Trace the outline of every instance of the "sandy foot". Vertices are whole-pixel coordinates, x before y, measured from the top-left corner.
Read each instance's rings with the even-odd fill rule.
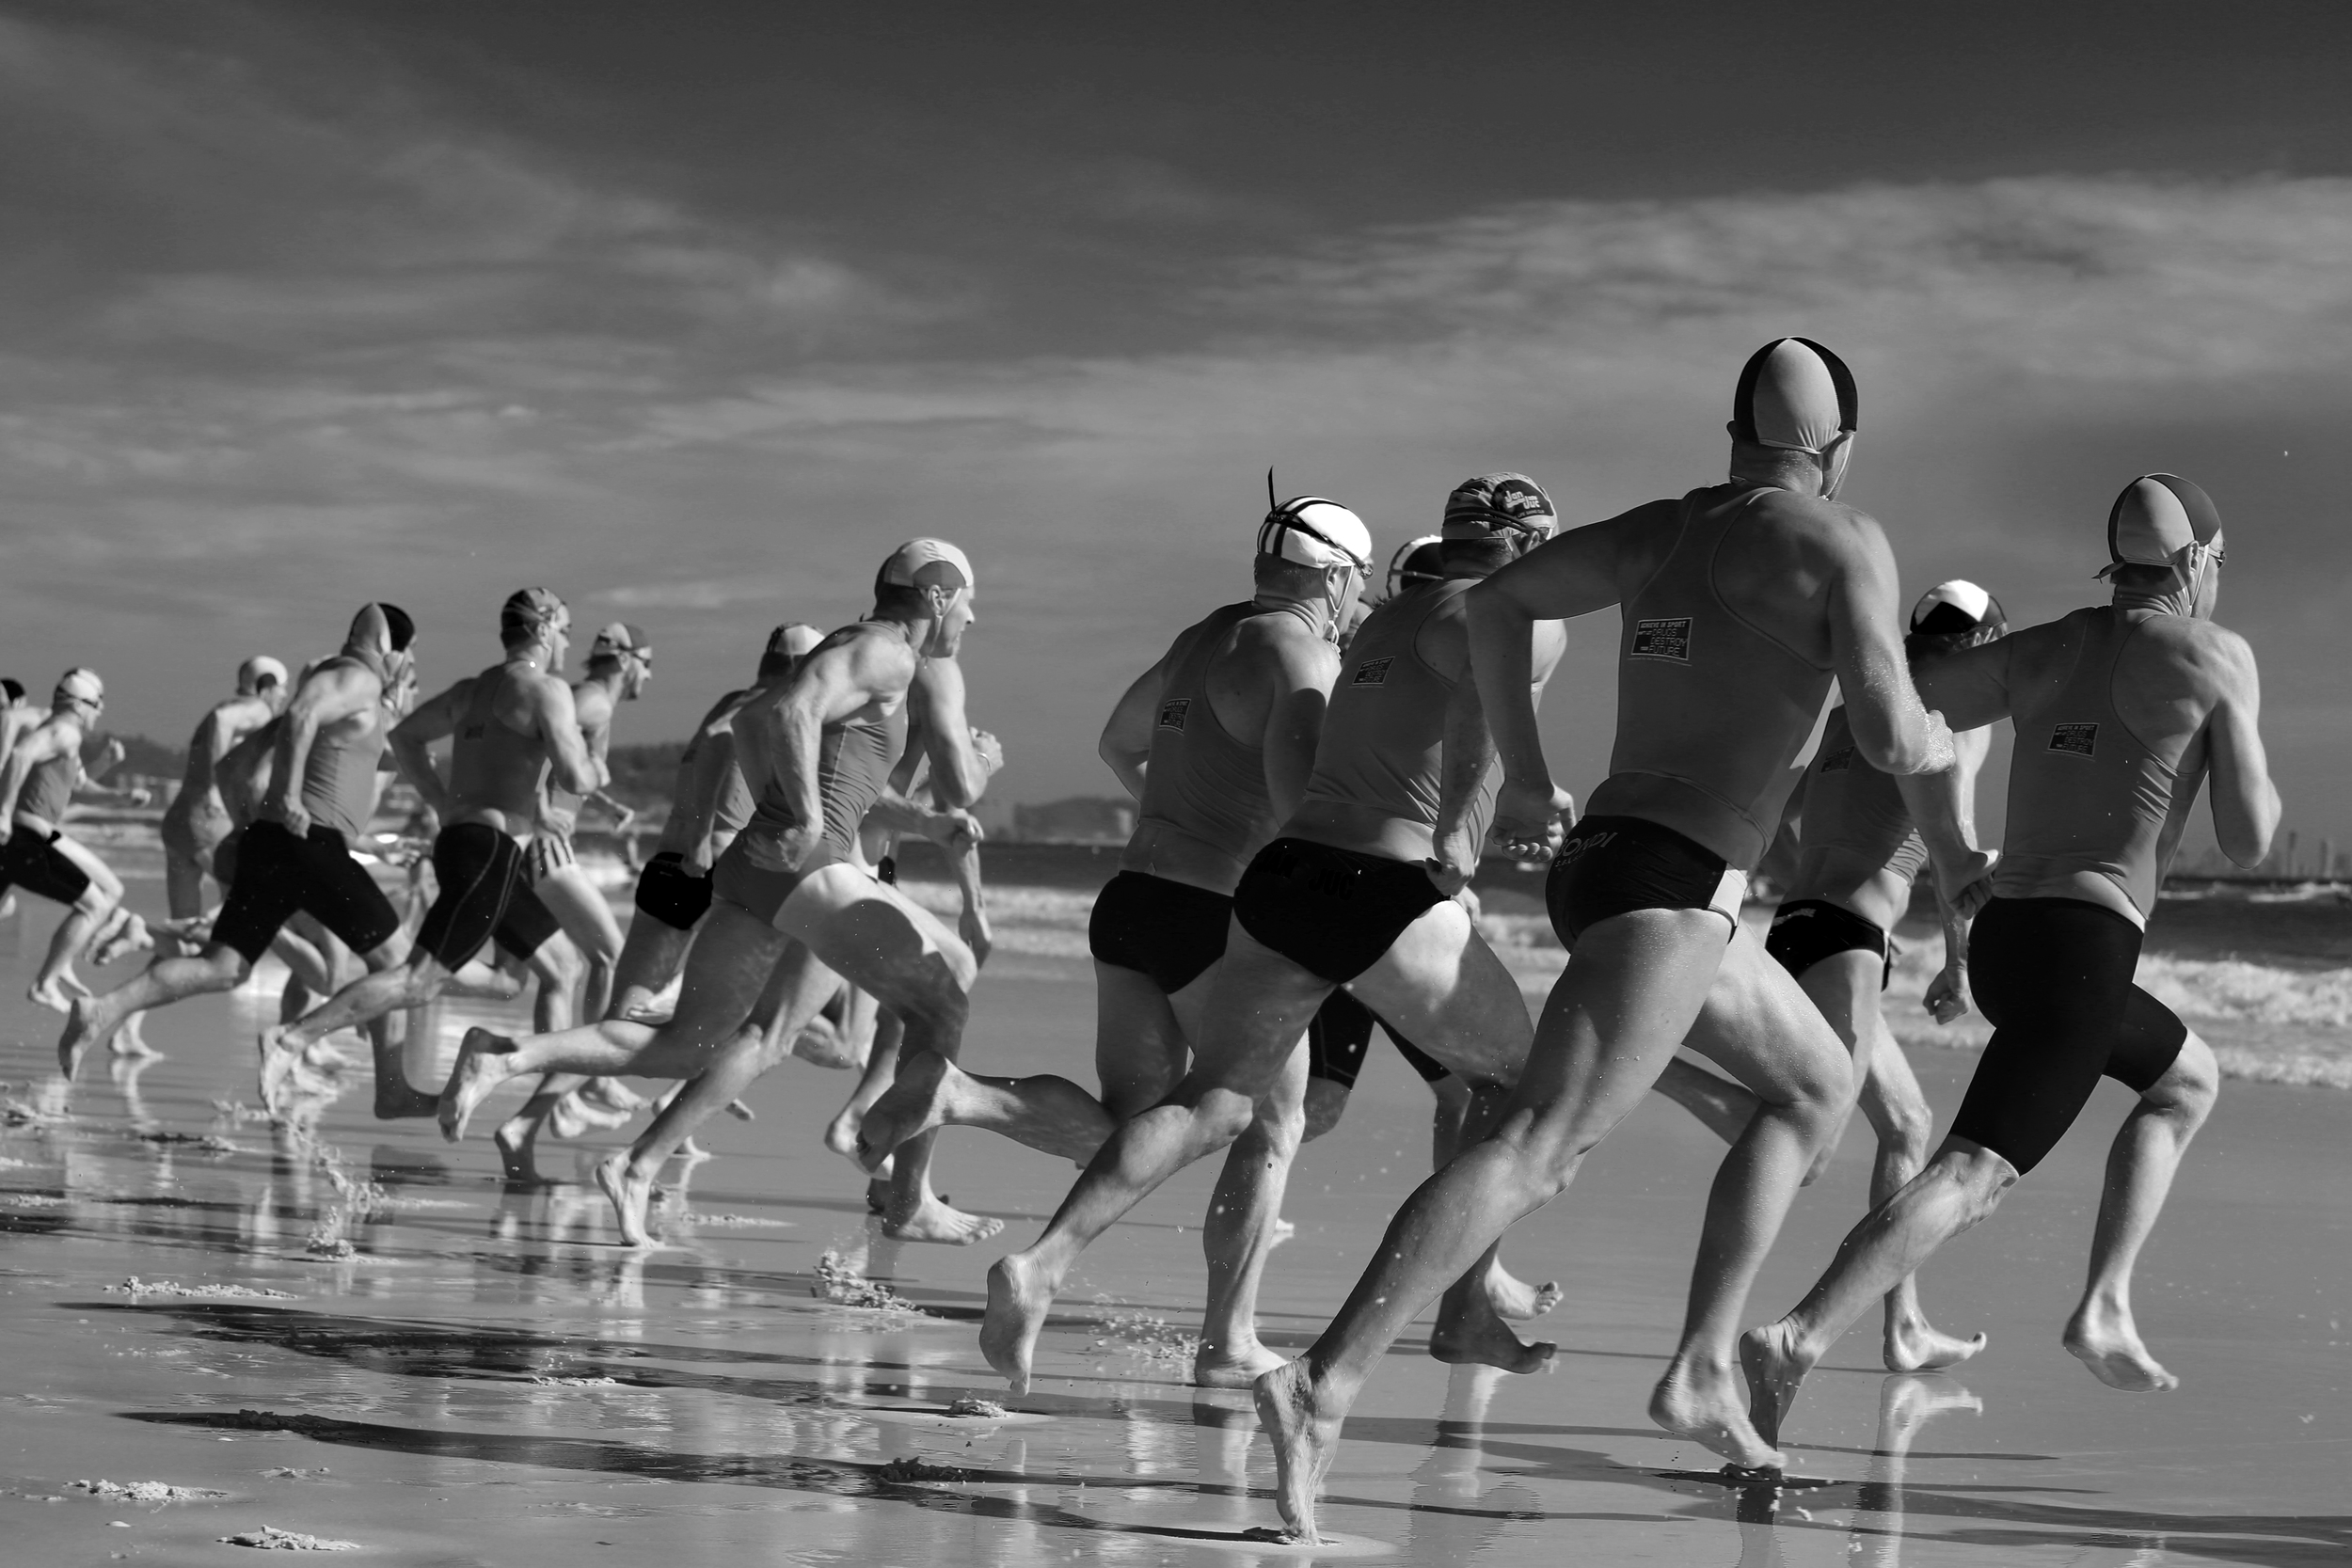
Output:
[[[1290,1542],[1314,1545],[1322,1541],[1316,1526],[1316,1497],[1336,1448],[1343,1412],[1325,1413],[1303,1362],[1291,1361],[1265,1373],[1253,1386],[1254,1402],[1273,1448],[1277,1473],[1277,1501]]]
[[[1781,1468],[1784,1456],[1752,1426],[1741,1377],[1732,1369],[1677,1360],[1655,1388],[1649,1408],[1650,1418],[1668,1432],[1702,1446],[1747,1470]]]
[[[57,1052],[60,1071],[70,1081],[75,1077],[81,1061],[89,1049],[102,1041],[109,1040],[116,1026],[111,1011],[101,998],[87,997],[73,1000],[68,1010],[68,1022],[58,1039]]]
[[[1008,1380],[1014,1394],[1025,1394],[1029,1389],[1035,1344],[1052,1305],[1053,1291],[1020,1254],[1011,1254],[993,1266],[988,1275],[988,1305],[979,1337],[979,1346],[990,1366]]]
[[[1484,1286],[1487,1302],[1497,1316],[1509,1321],[1527,1321],[1549,1313],[1563,1298],[1564,1292],[1556,1281],[1547,1281],[1538,1287],[1531,1285],[1509,1273],[1497,1259],[1486,1274]]]
[[[2179,1379],[2156,1361],[2144,1346],[2128,1313],[2098,1312],[2086,1305],[2068,1324],[2062,1342],[2067,1352],[2082,1361],[2101,1383],[2122,1391],[2142,1392],[2171,1391],[2179,1386]]]
[[[903,1218],[893,1218],[885,1212],[882,1227],[883,1235],[900,1241],[934,1243],[954,1245],[970,1245],[998,1233],[1003,1227],[1003,1220],[972,1214],[955,1209],[940,1196],[925,1196]]]
[[[1260,1377],[1286,1364],[1284,1357],[1254,1340],[1237,1350],[1222,1350],[1213,1353],[1204,1348],[1193,1363],[1192,1381],[1196,1387],[1240,1389],[1252,1386]]]
[[[1754,1430],[1767,1442],[1778,1443],[1788,1415],[1812,1363],[1800,1359],[1792,1348],[1793,1334],[1784,1321],[1744,1332],[1739,1343],[1740,1359],[1748,1386],[1750,1412]]]
[[[514,1069],[501,1058],[515,1053],[515,1041],[477,1026],[467,1029],[449,1080],[438,1100],[437,1117],[444,1138],[453,1143],[463,1138],[469,1117],[488,1094],[514,1073]]]
[[[651,1175],[634,1172],[627,1150],[612,1155],[596,1167],[596,1183],[612,1205],[625,1246],[643,1247],[651,1243],[646,1220],[653,1188]]]
[[[901,1144],[943,1123],[952,1066],[933,1052],[926,1051],[901,1059],[892,1086],[866,1113],[855,1136],[856,1158],[861,1167],[870,1173]]]
[[[259,1093],[263,1108],[275,1116],[278,1109],[278,1097],[287,1077],[300,1064],[303,1048],[286,1043],[292,1029],[287,1025],[279,1025],[262,1032],[259,1037]]]
[[[862,1115],[853,1099],[827,1125],[822,1140],[825,1148],[848,1160],[865,1174],[867,1168],[860,1157],[858,1148],[862,1121]],[[883,1177],[891,1164],[886,1154],[881,1167],[867,1174],[878,1180]]]
[[[86,988],[68,989],[64,979],[60,978],[46,985],[36,985],[27,990],[28,999],[38,1005],[55,1011],[70,1014],[77,993],[86,997],[89,994]]]
[[[1440,1362],[1455,1365],[1489,1365],[1513,1373],[1527,1374],[1549,1370],[1557,1349],[1551,1342],[1530,1343],[1519,1340],[1502,1318],[1496,1313],[1485,1291],[1472,1289],[1457,1298],[1449,1295],[1448,1308],[1441,1311],[1429,1341],[1430,1355]]]
[[[1984,1349],[1988,1338],[1981,1332],[1964,1339],[1939,1332],[1921,1316],[1887,1326],[1883,1347],[1883,1360],[1889,1372],[1908,1372],[1941,1370],[1963,1363]]]
[[[144,1012],[134,1012],[124,1018],[108,1043],[110,1053],[117,1058],[145,1059],[159,1058],[163,1053],[146,1041],[143,1035]]]

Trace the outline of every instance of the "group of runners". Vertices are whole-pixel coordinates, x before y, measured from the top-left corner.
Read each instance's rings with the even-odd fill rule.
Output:
[[[363,608],[342,652],[295,678],[258,658],[199,726],[167,826],[175,930],[192,946],[103,995],[75,994],[75,955],[126,932],[119,884],[59,828],[103,688],[70,671],[47,717],[13,716],[0,797],[8,879],[72,906],[34,991],[68,1011],[63,1069],[171,1000],[234,985],[277,943],[300,988],[261,1044],[262,1095],[276,1108],[345,1027],[372,1033],[379,1117],[436,1115],[453,1140],[510,1078],[532,1093],[494,1133],[508,1176],[529,1179],[538,1132],[619,1124],[641,1103],[615,1078],[674,1080],[644,1132],[597,1168],[627,1241],[642,1244],[661,1164],[788,1053],[861,1071],[825,1140],[863,1167],[888,1234],[968,1244],[1002,1227],[938,1197],[930,1172],[942,1128],[982,1127],[1084,1167],[1041,1236],[990,1269],[981,1352],[1022,1392],[1055,1294],[1086,1246],[1177,1170],[1224,1151],[1203,1231],[1207,1304],[1195,1382],[1250,1389],[1274,1446],[1285,1528],[1313,1542],[1317,1488],[1350,1405],[1396,1337],[1435,1304],[1434,1356],[1533,1371],[1553,1354],[1514,1329],[1561,1298],[1502,1267],[1503,1232],[1568,1188],[1588,1152],[1653,1088],[1685,1105],[1729,1145],[1708,1194],[1680,1342],[1650,1401],[1655,1422],[1743,1467],[1768,1471],[1806,1372],[1877,1302],[1890,1370],[1949,1367],[1983,1346],[1929,1323],[1912,1276],[2048,1153],[2106,1075],[2139,1097],[2112,1146],[2085,1290],[2063,1340],[2104,1384],[2141,1391],[2172,1386],[2132,1320],[2132,1267],[2217,1089],[2211,1050],[2133,979],[2156,887],[2206,781],[2219,847],[2242,865],[2265,856],[2280,816],[2258,730],[2259,681],[2248,644],[2215,623],[2222,527],[2204,491],[2169,473],[2133,479],[2106,517],[2108,602],[2018,630],[1977,583],[1946,581],[1902,614],[1895,559],[1878,522],[1837,499],[1860,422],[1853,377],[1830,349],[1792,337],[1759,348],[1736,383],[1728,479],[1565,532],[1534,479],[1491,472],[1452,490],[1437,530],[1394,552],[1385,597],[1365,612],[1375,545],[1356,513],[1320,496],[1276,502],[1256,531],[1253,594],[1188,626],[1117,702],[1100,754],[1138,802],[1137,824],[1089,925],[1098,996],[1095,1078],[992,1076],[961,1056],[970,993],[990,944],[973,808],[1002,754],[968,720],[958,650],[975,613],[972,562],[943,539],[911,540],[882,562],[868,615],[842,628],[776,627],[750,687],[722,696],[694,732],[625,939],[572,861],[572,816],[603,787],[611,715],[650,674],[645,635],[619,623],[598,633],[581,684],[564,682],[569,611],[541,588],[505,602],[502,661],[417,704],[413,624],[392,605]],[[1361,1278],[1319,1339],[1288,1362],[1257,1340],[1254,1307],[1298,1146],[1335,1124],[1378,1023],[1433,1091],[1435,1173],[1404,1201]],[[1994,1036],[1943,1137],[1880,1009],[1898,925],[1925,872],[1945,930],[1945,966],[1925,998],[1939,1021],[1981,1009]],[[1804,1299],[1764,1327],[1745,1327],[1748,1291],[1799,1187],[1818,1173],[1857,1105],[1878,1140],[1868,1210]],[[1579,807],[1548,767],[1535,711],[1564,658],[1565,620],[1618,609],[1616,738],[1608,774]],[[468,1030],[445,1085],[410,1085],[390,1019],[437,996],[491,942],[504,970],[536,975],[534,1033]],[[1481,929],[1470,885],[1484,852],[1549,864],[1545,905],[1569,960],[1536,1018]],[[392,766],[436,818],[432,903],[404,919],[355,852]],[[942,845],[962,894],[955,929],[894,885],[899,834]],[[2003,845],[1978,842],[1973,793],[1992,724],[2015,731]],[[1798,847],[1768,936],[1740,923],[1752,873],[1788,833]],[[227,890],[216,918],[197,933],[204,873]]]

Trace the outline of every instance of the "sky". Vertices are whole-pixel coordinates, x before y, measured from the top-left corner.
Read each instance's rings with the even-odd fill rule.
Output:
[[[497,604],[531,582],[564,594],[581,629],[627,617],[656,644],[655,684],[615,724],[620,742],[680,737],[779,622],[852,620],[887,549],[918,532],[955,539],[977,562],[979,622],[965,642],[975,719],[1006,741],[1005,800],[1115,792],[1093,744],[1114,697],[1185,624],[1246,593],[1265,477],[1354,505],[1386,550],[1430,529],[1455,482],[1498,467],[1534,474],[1574,524],[1721,479],[1733,377],[1756,344],[1791,332],[1828,341],[1856,369],[1864,421],[1845,498],[1884,523],[1910,594],[1966,575],[2030,622],[2096,599],[2106,506],[2137,473],[2181,471],[2215,495],[2229,532],[2221,619],[2249,637],[2265,672],[2264,724],[2291,828],[2352,846],[2346,432],[2352,380],[2352,8],[2330,3],[1978,5],[1914,18],[1894,8],[1654,3],[1638,8],[1351,4],[835,8],[465,0],[11,1],[0,25],[0,670],[39,689],[75,662],[107,676],[114,726],[178,740],[254,651],[296,662],[330,652],[358,603],[390,598],[417,615],[429,689],[494,661]],[[1581,795],[1606,771],[1614,618],[1581,621],[1545,712],[1558,777]]]

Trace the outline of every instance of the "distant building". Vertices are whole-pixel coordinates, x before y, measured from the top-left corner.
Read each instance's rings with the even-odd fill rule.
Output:
[[[1040,804],[1018,803],[1012,807],[1011,839],[1035,843],[1122,844],[1133,834],[1136,817],[1134,803],[1130,800],[1090,797],[1074,797]]]

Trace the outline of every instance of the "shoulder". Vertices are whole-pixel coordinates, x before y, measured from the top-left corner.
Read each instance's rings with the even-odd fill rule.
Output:
[[[1766,489],[1757,494],[1751,505],[1753,515],[1828,553],[1834,559],[1858,563],[1867,560],[1875,564],[1888,550],[1884,528],[1874,516],[1851,505],[1816,496],[1804,496],[1782,489]]]
[[[2179,616],[2161,616],[2142,624],[2140,636],[2214,686],[2218,695],[2249,689],[2257,678],[2257,664],[2250,645],[2242,635],[2212,622]]]

